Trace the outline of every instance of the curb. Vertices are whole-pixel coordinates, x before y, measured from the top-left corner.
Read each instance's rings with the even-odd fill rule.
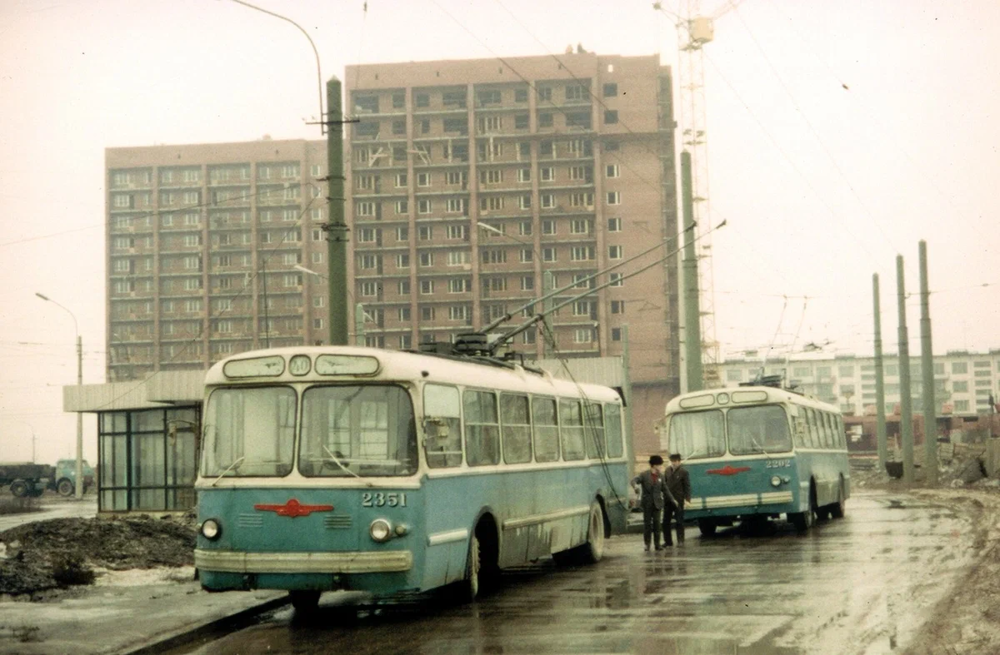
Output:
[[[137,647],[130,647],[122,651],[126,655],[156,655],[191,643],[202,637],[217,636],[219,632],[231,632],[250,626],[258,616],[267,612],[278,609],[290,604],[290,599],[288,595],[284,595],[242,610],[230,615],[204,623],[185,627],[168,634],[154,642]]]

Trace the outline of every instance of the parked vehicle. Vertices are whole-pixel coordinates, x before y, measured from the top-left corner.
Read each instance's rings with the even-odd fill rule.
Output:
[[[36,497],[41,495],[47,487],[51,485],[54,478],[55,469],[52,465],[38,464],[26,462],[0,463],[0,487],[9,485],[11,493],[17,497]]]
[[[62,459],[57,462],[53,479],[49,487],[53,489],[63,496],[72,496],[75,492],[76,470],[76,459]],[[93,469],[85,459],[82,463],[84,485],[83,489],[84,493],[94,484],[95,478],[95,474]]]

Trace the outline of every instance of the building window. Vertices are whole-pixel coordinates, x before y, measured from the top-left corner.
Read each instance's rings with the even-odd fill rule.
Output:
[[[622,339],[622,328],[616,327],[611,329],[611,340],[614,342],[620,342]]]
[[[571,261],[583,261],[595,259],[594,246],[574,246],[571,250]]]
[[[623,287],[623,273],[612,272],[610,275],[611,284],[609,285],[612,287]]]
[[[431,178],[431,173],[422,172],[417,174],[416,178],[417,180],[417,187],[428,187],[432,185]]]
[[[422,267],[429,267],[433,266],[433,252],[423,251],[418,254],[419,260],[419,265]]]
[[[426,225],[418,226],[418,239],[421,241],[428,241],[433,239],[433,226]]]
[[[625,301],[617,300],[613,300],[610,307],[611,311],[611,314],[625,314]]]
[[[607,205],[621,205],[621,193],[617,191],[607,192]]]
[[[434,290],[434,280],[420,280],[420,293],[423,295],[429,295],[433,294]]]
[[[541,208],[556,208],[555,194],[540,194],[540,204]]]
[[[368,297],[374,297],[378,295],[378,283],[373,281],[364,281],[359,284],[360,290],[360,295]]]
[[[616,83],[604,83],[603,86],[603,97],[616,97],[618,94],[618,88]]]
[[[620,177],[620,168],[618,164],[610,164],[606,166],[606,178],[616,178]]]
[[[621,232],[622,228],[622,219],[618,217],[613,218],[608,218],[608,232]]]
[[[604,124],[618,124],[618,110],[605,110],[604,115]]]
[[[552,181],[555,179],[554,168],[552,167],[541,167],[539,170],[540,181]]]
[[[593,343],[593,328],[578,328],[574,330],[574,343],[580,344],[585,343]]]
[[[428,214],[432,213],[432,200],[422,199],[418,201],[418,214]]]
[[[520,183],[526,183],[531,181],[531,168],[519,168],[517,172],[517,181]]]
[[[552,128],[554,124],[553,114],[550,112],[540,112],[538,115],[538,128],[543,129]]]
[[[623,254],[623,246],[619,245],[613,245],[608,247],[609,259],[617,260],[622,258]]]
[[[398,295],[402,296],[406,296],[410,294],[410,289],[411,289],[409,280],[402,280],[398,282]]]
[[[963,374],[963,375],[968,373],[968,366],[967,362],[952,362],[952,374]]]
[[[399,215],[404,215],[408,213],[408,200],[399,200],[394,203],[395,214]]]
[[[543,235],[552,235],[556,234],[556,221],[551,219],[546,219],[542,221],[541,227]]]
[[[396,268],[404,269],[409,268],[410,262],[408,253],[402,253],[395,256],[395,262]]]
[[[450,213],[466,213],[466,202],[464,198],[451,198],[447,200],[446,211]]]
[[[542,260],[545,262],[553,262],[557,261],[557,254],[555,248],[548,247],[542,249]]]

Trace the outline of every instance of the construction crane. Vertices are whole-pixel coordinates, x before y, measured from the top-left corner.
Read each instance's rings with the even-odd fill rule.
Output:
[[[677,31],[678,63],[677,71],[679,95],[678,100],[682,147],[690,153],[692,161],[692,179],[695,221],[698,226],[700,249],[698,260],[701,348],[705,388],[722,386],[719,370],[719,344],[716,337],[714,299],[714,286],[709,213],[709,174],[707,140],[708,135],[707,126],[703,47],[714,40],[714,21],[735,8],[742,0],[731,0],[710,15],[702,15],[699,8],[699,0],[680,0],[678,12],[671,11],[658,2],[653,4],[654,9],[666,15],[673,20]]]

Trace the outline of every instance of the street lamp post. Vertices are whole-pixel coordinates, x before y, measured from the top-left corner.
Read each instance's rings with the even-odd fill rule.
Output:
[[[82,413],[77,411],[76,450],[75,481],[74,487],[76,500],[81,500],[83,493],[83,442]],[[69,309],[41,293],[36,292],[36,296],[44,301],[49,302],[69,313],[74,323],[74,329],[76,336],[77,368],[77,386],[82,388],[82,338],[80,334],[76,317]]]

